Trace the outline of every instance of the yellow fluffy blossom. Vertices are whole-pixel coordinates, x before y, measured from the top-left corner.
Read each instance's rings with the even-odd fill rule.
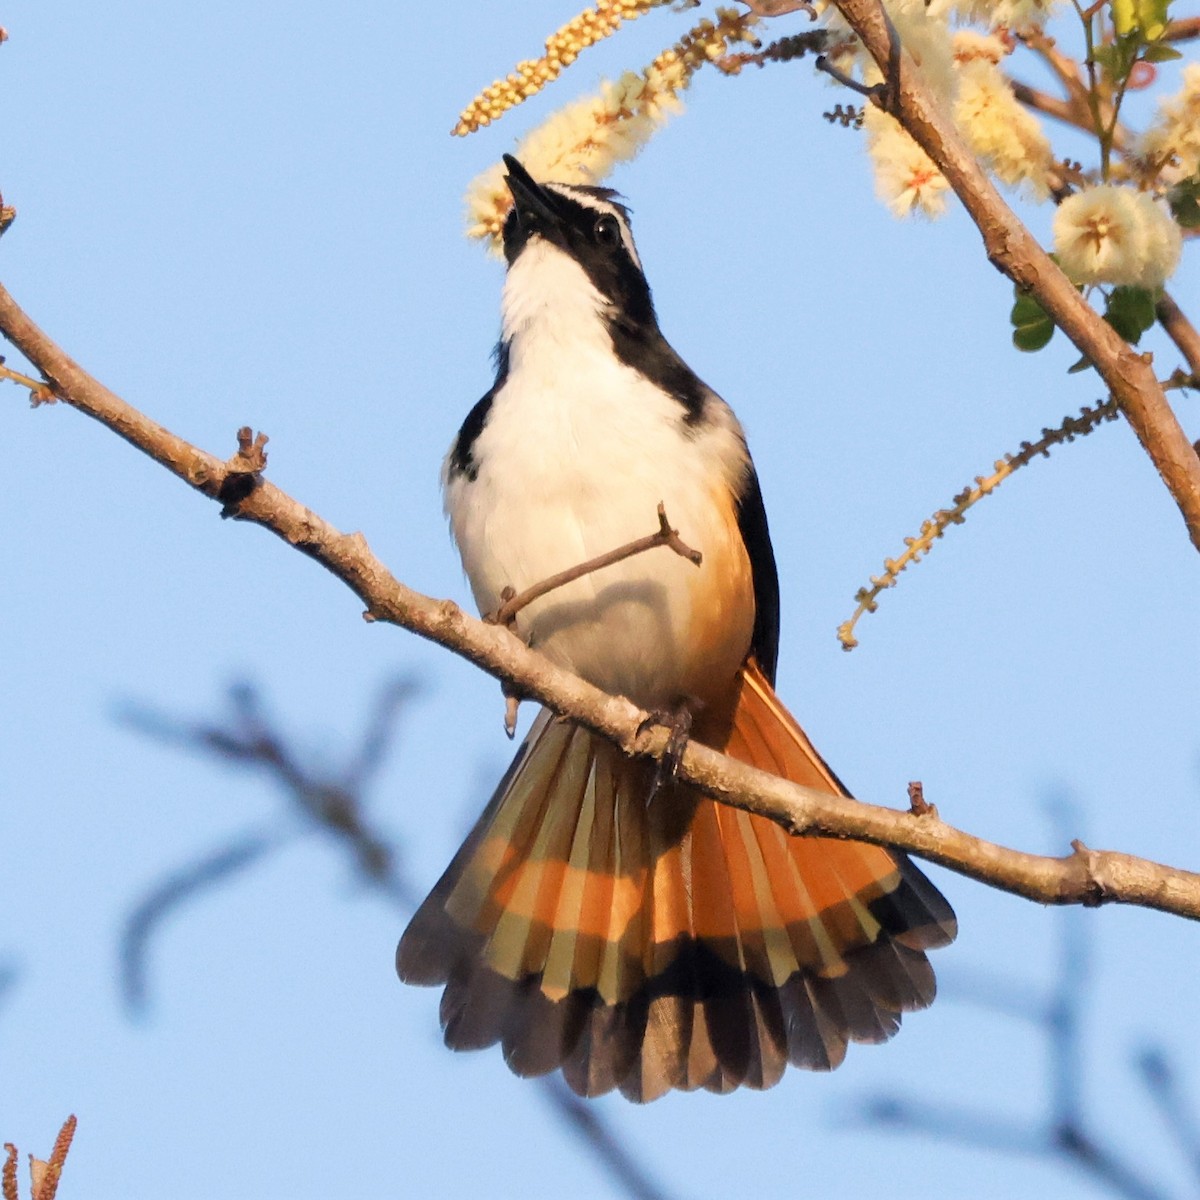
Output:
[[[683,108],[679,95],[688,87],[697,68],[708,62],[718,62],[735,42],[753,42],[754,14],[741,14],[731,9],[718,9],[713,20],[702,20],[675,45],[662,53],[640,74],[628,72],[614,83],[604,82],[598,94],[586,96],[556,112],[522,139],[514,153],[535,178],[590,186],[604,179],[616,163],[632,159],[669,118]],[[491,251],[500,252],[500,237],[512,200],[504,179],[504,167],[497,163],[472,181],[466,196],[468,236],[488,239]]]
[[[982,33],[975,30],[961,29],[953,33],[952,44],[955,63],[959,66],[978,60],[982,60],[998,66],[1012,51],[1014,44],[994,33]]]
[[[1158,167],[1165,182],[1172,184],[1200,172],[1200,64],[1192,63],[1183,69],[1183,86],[1178,93],[1162,102],[1155,123],[1144,135],[1139,146],[1140,155]]]
[[[670,0],[597,0],[594,6],[586,9],[546,39],[544,54],[539,59],[522,61],[505,79],[496,81],[477,96],[465,109],[453,131],[455,135],[466,135],[489,123],[535,94],[558,76],[565,67],[571,65],[582,51],[614,33],[625,21],[634,19],[654,8],[666,4]]]
[[[947,20],[931,11],[924,0],[885,0],[887,12],[900,35],[901,41],[920,69],[927,83],[940,98],[952,96],[955,88],[952,44]]]
[[[1018,32],[1023,32],[1041,29],[1050,18],[1060,0],[998,0],[995,4],[987,5],[989,22],[993,29],[1003,28]]]
[[[939,96],[945,97],[954,94],[953,56],[947,20],[923,0],[885,0],[886,11],[896,28],[904,46],[923,73],[925,80]],[[822,20],[835,42],[827,53],[832,62],[847,74],[858,75],[869,87],[881,81],[882,74],[846,21],[831,2],[821,9]]]
[[[1157,288],[1175,271],[1181,252],[1181,232],[1165,206],[1148,194],[1129,187],[1105,184],[1085,189],[1065,199],[1056,211],[1053,226],[1054,249],[1065,273],[1078,285],[1105,283]]]
[[[918,212],[931,217],[940,216],[944,210],[948,183],[935,164],[892,117],[871,104],[864,109],[864,126],[868,139],[868,149],[873,163],[877,196],[899,218]]]
[[[933,10],[946,16],[952,16],[961,21],[986,25],[993,30],[1008,29],[1018,33],[1042,28],[1050,18],[1061,0],[932,0]]]
[[[958,95],[954,107],[954,116],[974,151],[1002,182],[1014,186],[1025,183],[1038,199],[1048,196],[1048,172],[1052,162],[1052,150],[1037,118],[1017,101],[1007,80],[993,63],[982,58],[975,58],[960,66]]]

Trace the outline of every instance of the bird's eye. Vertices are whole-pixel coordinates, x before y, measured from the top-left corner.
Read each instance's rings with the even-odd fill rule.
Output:
[[[615,247],[621,243],[621,234],[619,222],[614,216],[607,214],[598,218],[594,227],[594,235],[597,243],[606,247]]]

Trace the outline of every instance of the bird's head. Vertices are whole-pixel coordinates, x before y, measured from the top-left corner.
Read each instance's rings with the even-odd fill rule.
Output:
[[[540,288],[546,303],[572,299],[561,293],[595,291],[597,312],[606,319],[635,327],[656,325],[651,295],[630,230],[629,212],[610,189],[535,181],[517,158],[505,154],[506,180],[514,202],[503,229],[503,246],[511,275],[522,274],[522,288]]]

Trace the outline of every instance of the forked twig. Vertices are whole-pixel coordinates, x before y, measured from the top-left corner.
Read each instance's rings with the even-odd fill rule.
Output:
[[[124,1001],[131,1013],[143,1014],[149,1004],[146,983],[148,951],[164,920],[187,904],[291,843],[310,827],[335,835],[349,847],[359,873],[402,905],[413,908],[418,898],[400,874],[394,847],[367,816],[365,798],[392,741],[399,716],[417,689],[411,682],[399,678],[386,685],[373,706],[362,743],[341,774],[312,767],[302,753],[277,732],[255,686],[240,683],[229,689],[233,712],[227,721],[213,722],[176,719],[140,706],[126,706],[119,715],[127,724],[155,740],[204,753],[241,768],[260,771],[281,786],[303,824],[276,821],[232,835],[222,845],[175,870],[149,890],[128,914],[120,940],[121,982]]]
[[[46,380],[38,380],[8,367],[0,356],[0,379],[6,379],[30,390],[30,402],[33,408],[45,403],[52,403],[57,399]]]
[[[493,613],[484,616],[484,620],[491,624],[511,626],[517,614],[525,607],[548,593],[589,574],[660,546],[666,546],[698,567],[702,562],[702,554],[682,541],[677,530],[671,527],[666,516],[664,502],[659,502],[657,510],[660,528],[655,532],[549,577],[518,594],[510,587],[503,589],[501,606]]]
[[[815,67],[819,70],[829,75],[845,87],[877,103],[886,91],[886,84],[866,85],[855,79],[832,63],[824,53],[816,58]]]

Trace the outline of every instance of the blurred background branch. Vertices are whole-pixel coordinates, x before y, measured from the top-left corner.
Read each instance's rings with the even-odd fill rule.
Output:
[[[374,701],[360,743],[339,770],[327,767],[278,729],[254,684],[239,681],[228,690],[229,714],[214,721],[173,717],[145,705],[126,705],[119,714],[128,725],[156,740],[261,775],[282,793],[288,807],[277,823],[231,835],[225,843],[170,871],[135,903],[124,923],[119,946],[122,994],[131,1013],[146,1013],[149,946],[167,920],[186,904],[191,904],[309,831],[327,835],[349,856],[356,877],[388,899],[406,917],[423,895],[404,874],[400,849],[373,827],[369,816],[371,788],[398,735],[401,717],[419,690],[411,680],[397,679],[384,686]],[[596,1106],[577,1099],[556,1075],[536,1080],[558,1124],[603,1167],[620,1191],[634,1200],[669,1200],[670,1194],[661,1187]]]
[[[150,943],[170,916],[306,833],[326,833],[350,856],[356,876],[390,900],[406,916],[422,894],[404,874],[400,849],[371,824],[369,791],[396,739],[402,717],[419,690],[409,680],[397,680],[384,687],[375,701],[356,749],[338,769],[316,764],[315,757],[278,728],[253,684],[238,683],[229,690],[229,713],[218,720],[173,718],[146,706],[126,706],[121,715],[128,724],[156,740],[260,774],[282,792],[288,806],[277,822],[232,835],[228,841],[170,872],[137,901],[126,920],[120,944],[122,992],[131,1011],[145,1012]],[[1084,1009],[1091,987],[1093,954],[1087,913],[1069,908],[1059,916],[1058,979],[1049,991],[1029,982],[988,971],[947,973],[943,994],[1032,1027],[1042,1035],[1048,1052],[1044,1111],[1023,1119],[965,1106],[933,1104],[901,1094],[882,1093],[866,1100],[857,1118],[877,1128],[917,1132],[979,1149],[1056,1160],[1087,1177],[1098,1190],[1131,1200],[1175,1200],[1175,1194],[1155,1180],[1148,1164],[1133,1163],[1093,1128],[1084,1104],[1088,1035]],[[537,1081],[555,1120],[601,1165],[622,1194],[641,1200],[667,1200],[668,1196],[597,1106],[576,1098],[555,1075]],[[1200,1187],[1200,1134],[1177,1070],[1163,1048],[1147,1047],[1133,1060],[1137,1079]],[[1046,804],[1056,840],[1079,827],[1081,813],[1061,796]]]
[[[0,960],[0,1007],[6,1003],[18,980],[19,971],[13,962]]]
[[[1100,1191],[1129,1200],[1179,1200],[1197,1192],[1176,1193],[1153,1177],[1154,1160],[1135,1164],[1098,1131],[1088,1113],[1084,1098],[1087,1076],[1089,1034],[1084,1009],[1091,991],[1093,952],[1090,920],[1081,909],[1066,909],[1059,916],[1058,977],[1049,992],[1035,985],[985,971],[950,973],[945,979],[942,994],[1028,1025],[1040,1034],[1047,1049],[1044,1110],[1022,1119],[960,1105],[939,1105],[898,1093],[883,1093],[866,1099],[860,1117],[873,1125],[920,1133],[983,1150],[1052,1159],[1087,1177]],[[1200,1191],[1200,1129],[1171,1058],[1162,1047],[1149,1047],[1131,1055],[1131,1064],[1143,1092],[1179,1149],[1196,1189]],[[1080,825],[1082,814],[1066,797],[1055,796],[1046,805],[1055,838]],[[1126,1103],[1131,1092],[1121,1092],[1119,1099]]]

